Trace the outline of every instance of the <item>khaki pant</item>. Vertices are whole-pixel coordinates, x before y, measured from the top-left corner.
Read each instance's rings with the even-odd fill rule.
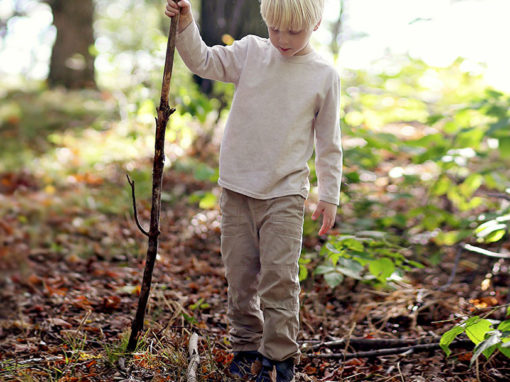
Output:
[[[299,348],[296,341],[299,328],[299,291],[298,262],[301,250],[303,218],[304,214],[304,197],[297,195],[286,196],[265,200],[255,199],[224,189],[220,201],[222,214],[221,233],[221,247],[226,276],[228,283],[228,315],[231,325],[230,333],[233,351],[257,350],[269,359],[280,361],[290,358],[299,359]]]

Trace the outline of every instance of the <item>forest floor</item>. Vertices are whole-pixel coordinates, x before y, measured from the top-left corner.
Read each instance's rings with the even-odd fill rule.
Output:
[[[129,212],[117,216],[99,212],[93,200],[113,198],[127,184],[122,178],[105,180],[93,177],[75,180],[59,190],[40,188],[36,179],[26,174],[1,174],[0,254],[2,271],[0,294],[2,305],[0,312],[0,379],[30,381],[93,381],[97,380],[184,381],[188,361],[187,346],[190,333],[198,332],[201,361],[198,380],[209,381],[229,380],[225,372],[230,359],[226,313],[227,287],[221,262],[219,238],[219,213],[217,209],[202,210],[182,196],[213,187],[212,183],[197,180],[187,172],[166,171],[164,188],[178,194],[172,203],[163,203],[159,257],[155,269],[143,340],[131,358],[122,353],[136,307],[145,254],[145,237],[138,232]],[[492,262],[467,255],[463,256],[454,282],[442,291],[454,263],[452,253],[445,256],[440,266],[428,267],[385,289],[348,281],[331,290],[320,277],[311,276],[302,283],[300,344],[304,347],[296,381],[504,381],[510,374],[510,362],[500,354],[469,367],[472,347],[455,349],[449,358],[438,348],[424,352],[409,350],[403,354],[343,359],[321,358],[318,354],[367,351],[344,344],[339,349],[323,346],[309,351],[310,346],[337,339],[408,339],[428,338],[438,343],[440,335],[465,315],[490,313],[492,318],[501,313],[490,308],[505,303],[507,280],[493,280],[489,288],[482,290],[481,282],[491,270]],[[321,245],[320,238],[311,236],[304,239],[305,248],[312,251]],[[140,220],[148,221],[149,207],[140,201]],[[72,206],[76,196],[89,200],[88,205]]]
[[[150,160],[132,160],[127,164],[115,156],[131,149],[134,157],[139,155],[137,125],[130,133],[122,123],[109,127],[104,129],[88,109],[97,106],[99,116],[110,97],[88,95],[86,101],[70,93],[44,92],[37,96],[11,95],[12,110],[24,107],[19,117],[13,114],[0,130],[0,150],[3,164],[18,165],[22,160],[36,170],[0,170],[0,381],[185,381],[188,362],[188,344],[191,333],[199,334],[200,365],[198,372],[200,381],[228,381],[225,371],[231,359],[226,313],[227,287],[220,255],[220,215],[214,199],[221,192],[215,183],[207,180],[208,173],[189,165],[173,166],[165,172],[159,254],[155,269],[143,336],[136,351],[129,357],[124,351],[138,301],[147,241],[133,221],[129,187],[125,177],[126,167],[136,181],[140,219],[146,227],[150,213]],[[447,282],[454,265],[455,249],[449,248],[440,257],[431,253],[429,258],[417,258],[426,266],[382,288],[347,278],[332,290],[321,277],[312,273],[302,282],[299,341],[302,346],[302,357],[296,381],[507,381],[510,374],[510,361],[497,352],[487,360],[483,356],[470,368],[473,345],[454,348],[448,358],[438,347],[424,351],[415,347],[399,354],[371,355],[353,353],[372,351],[389,344],[361,346],[359,339],[418,340],[437,343],[442,334],[464,318],[475,315],[502,320],[510,282],[505,264],[483,256],[463,253],[452,283]],[[303,243],[306,253],[318,253],[325,239],[316,235],[317,229],[307,229]],[[335,231],[340,234],[350,212],[348,207],[339,215]],[[102,164],[83,168],[85,159],[109,156]],[[307,266],[311,271],[320,259],[316,256]],[[340,346],[329,345],[324,342],[345,339]],[[61,176],[57,165],[70,167]],[[208,195],[212,197],[204,208],[199,207]],[[307,206],[308,225],[312,199]],[[339,353],[348,354],[348,358],[336,357]]]

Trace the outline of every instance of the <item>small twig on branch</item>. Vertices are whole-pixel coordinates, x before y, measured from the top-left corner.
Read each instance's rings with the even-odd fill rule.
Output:
[[[190,338],[189,343],[189,355],[190,359],[187,371],[187,382],[197,382],[196,371],[200,362],[200,359],[198,351],[198,333],[193,333]]]
[[[343,360],[355,358],[362,358],[373,357],[406,353],[410,353],[420,351],[434,350],[440,347],[439,343],[430,343],[428,344],[418,344],[410,346],[390,348],[384,348],[370,351],[349,353],[313,354],[308,354],[305,356],[312,358],[337,359],[343,359]],[[460,348],[468,346],[473,346],[473,342],[470,340],[459,340],[451,343],[449,348],[455,347]]]
[[[457,271],[461,256],[463,251],[463,247],[459,245],[460,246],[457,246],[456,254],[454,264],[454,266],[447,281],[444,285],[439,288],[440,291],[446,290],[451,284],[452,283]]]
[[[136,204],[135,187],[135,181],[130,178],[129,174],[126,174],[129,183],[131,187],[132,193],[132,200],[133,204],[134,216],[136,224],[139,229],[144,235],[149,236],[149,234],[141,225],[139,221],[138,216]]]

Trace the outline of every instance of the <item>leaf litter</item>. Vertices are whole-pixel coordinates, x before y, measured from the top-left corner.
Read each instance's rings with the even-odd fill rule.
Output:
[[[192,332],[199,333],[200,366],[197,371],[201,381],[228,381],[225,371],[231,359],[226,313],[227,291],[220,254],[219,231],[220,214],[217,208],[202,210],[187,200],[186,195],[213,188],[212,183],[196,180],[192,175],[170,170],[165,174],[165,190],[179,189],[162,208],[160,247],[146,319],[145,332],[135,353],[130,357],[123,352],[136,306],[144,264],[146,239],[138,231],[129,213],[119,214],[97,211],[93,207],[75,206],[68,201],[91,185],[100,188],[109,182],[96,176],[86,177],[57,192],[39,186],[37,180],[25,175],[4,174],[0,199],[0,296],[2,303],[0,314],[0,379],[8,380],[102,381],[106,380],[185,381],[188,359],[187,344]],[[318,354],[359,351],[349,343],[349,339],[436,339],[454,324],[473,312],[487,312],[495,305],[504,305],[506,293],[501,287],[483,291],[474,280],[482,279],[490,264],[467,257],[479,263],[475,273],[469,266],[458,271],[457,281],[444,291],[438,288],[447,281],[454,255],[447,257],[442,267],[429,267],[409,275],[407,280],[394,283],[392,289],[379,289],[349,279],[332,290],[321,277],[304,280],[301,293],[301,329],[299,341],[302,346],[302,358],[297,370],[296,381],[503,381],[510,372],[510,363],[503,357],[496,355],[472,368],[468,366],[472,353],[466,349],[453,349],[453,355],[448,358],[439,350],[343,360],[314,357]],[[306,250],[313,251],[321,242],[314,237],[304,239]],[[346,341],[339,350],[320,344],[341,339]],[[142,202],[140,212],[141,221],[148,221],[149,207]],[[119,182],[112,187],[118,191],[125,186]]]

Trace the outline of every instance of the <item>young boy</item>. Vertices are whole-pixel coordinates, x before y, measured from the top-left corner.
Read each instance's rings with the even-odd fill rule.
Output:
[[[229,46],[206,47],[193,20],[189,0],[167,0],[166,15],[171,17],[181,11],[176,46],[183,60],[193,73],[205,78],[235,83],[236,89],[220,150],[220,172],[219,185],[223,187],[220,203],[222,215],[221,249],[228,285],[228,316],[231,323],[230,335],[234,356],[230,369],[231,376],[249,377],[252,362],[259,360],[262,365],[255,381],[270,381],[270,374],[276,368],[277,381],[293,381],[294,365],[300,358],[297,340],[299,321],[299,294],[298,261],[300,255],[304,205],[309,189],[307,162],[313,153],[314,141],[316,148],[316,167],[320,200],[311,218],[323,217],[319,234],[326,234],[334,223],[340,190],[342,153],[339,120],[340,81],[337,72],[312,49],[309,41],[312,34],[320,25],[324,0],[261,0],[261,14],[268,28],[269,39],[249,35]]]

